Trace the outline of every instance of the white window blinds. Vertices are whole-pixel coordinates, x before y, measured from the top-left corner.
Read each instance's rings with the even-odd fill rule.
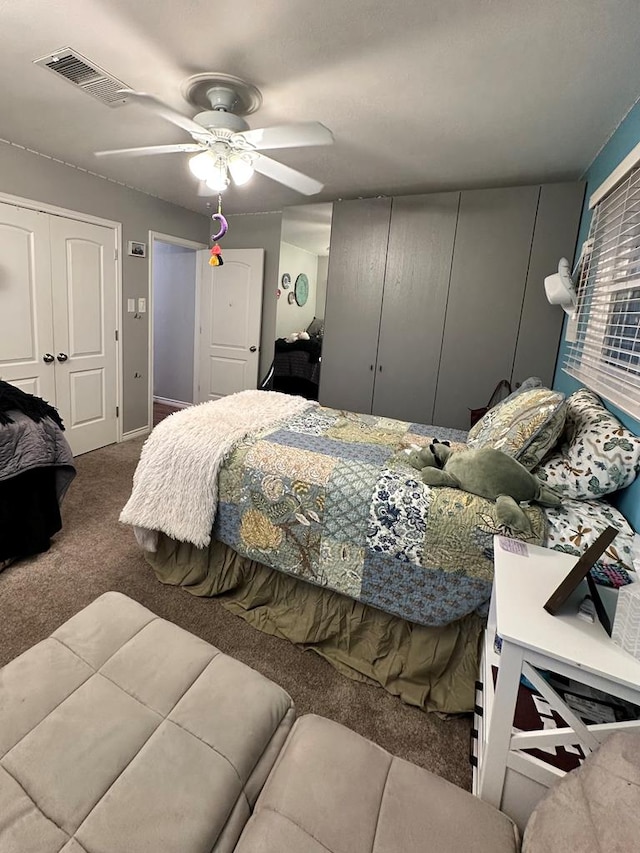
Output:
[[[574,339],[568,346],[564,363],[564,370],[634,417],[640,418],[640,165],[634,169],[596,205],[579,276]]]

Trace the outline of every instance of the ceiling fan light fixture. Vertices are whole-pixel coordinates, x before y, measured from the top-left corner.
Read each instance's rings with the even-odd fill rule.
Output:
[[[250,154],[243,153],[232,153],[228,160],[228,167],[231,177],[236,185],[240,186],[245,184],[251,179],[254,174],[254,170]]]
[[[229,178],[227,174],[227,163],[224,159],[220,158],[215,161],[211,170],[208,176],[205,180],[208,187],[217,192],[222,192],[229,186]]]
[[[189,168],[192,173],[197,179],[206,181],[212,176],[215,166],[215,161],[209,151],[204,151],[189,159]]]

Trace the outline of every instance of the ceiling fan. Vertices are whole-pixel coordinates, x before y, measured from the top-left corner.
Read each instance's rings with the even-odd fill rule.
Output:
[[[95,152],[97,156],[130,156],[175,153],[195,154],[189,160],[190,171],[209,188],[201,194],[210,195],[225,191],[232,179],[235,185],[245,184],[256,171],[304,195],[314,195],[323,189],[322,183],[261,153],[265,150],[298,147],[328,145],[334,143],[331,131],[319,122],[304,122],[251,130],[243,117],[256,111],[262,103],[261,93],[256,87],[236,77],[219,73],[203,73],[188,78],[182,86],[183,95],[190,103],[205,109],[192,119],[183,115],[152,95],[131,90],[121,90],[127,99],[141,104],[189,133],[194,142],[121,149]]]

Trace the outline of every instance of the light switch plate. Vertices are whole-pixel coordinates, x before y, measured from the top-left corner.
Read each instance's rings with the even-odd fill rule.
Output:
[[[139,298],[138,301],[138,312],[141,313],[145,313],[146,311],[146,298]]]
[[[127,309],[128,313],[135,313],[135,299],[131,298],[127,298]]]

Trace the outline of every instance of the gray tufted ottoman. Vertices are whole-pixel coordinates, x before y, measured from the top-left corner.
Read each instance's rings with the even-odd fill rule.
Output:
[[[311,715],[300,718],[293,727],[294,711],[290,696],[266,678],[122,595],[107,593],[0,671],[0,853],[223,853],[357,853],[516,853],[520,849],[515,826],[505,815],[429,772],[396,757],[335,722]],[[640,788],[640,734],[615,734],[576,771],[568,775],[541,801],[527,828],[523,850],[534,853],[587,850],[599,853],[638,851],[638,804]]]
[[[232,850],[296,716],[289,696],[276,685],[244,665],[122,595],[114,592],[101,596],[51,635],[0,670],[0,850],[4,853],[197,853]]]
[[[318,716],[307,715],[298,719],[268,779],[236,849],[236,853],[519,853],[517,830],[511,820],[492,807],[426,770],[394,756],[340,724]]]

